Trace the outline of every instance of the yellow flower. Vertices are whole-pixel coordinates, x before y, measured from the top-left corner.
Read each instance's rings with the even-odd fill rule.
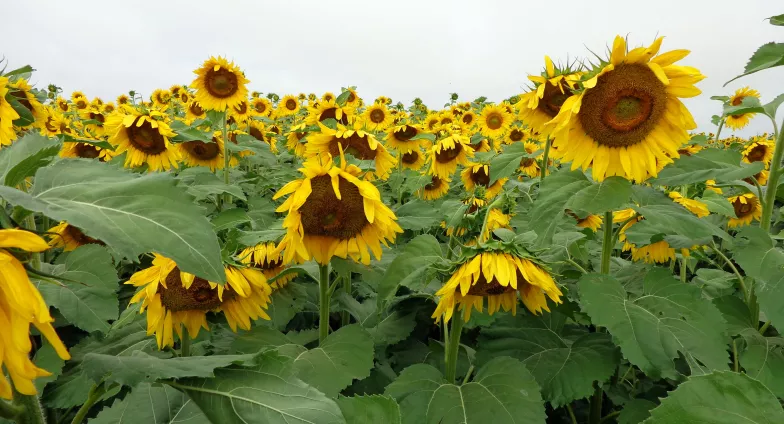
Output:
[[[601,182],[608,176],[620,176],[639,183],[658,173],[659,166],[679,157],[678,150],[690,137],[687,131],[697,127],[691,114],[678,97],[695,97],[701,92],[693,85],[704,78],[697,69],[673,64],[688,54],[688,50],[675,50],[657,56],[662,40],[661,36],[649,47],[639,47],[627,52],[625,40],[619,36],[614,41],[609,63],[596,75],[584,83],[584,92],[566,99],[555,119],[553,157],[572,163],[571,170],[592,168],[593,178]]]
[[[736,218],[730,218],[728,225],[731,228],[750,225],[754,220],[759,221],[761,217],[762,210],[761,205],[757,197],[749,192],[745,194],[731,197],[728,200],[733,206]]]
[[[0,329],[0,369],[4,369],[13,382],[15,389],[20,393],[26,395],[38,394],[32,380],[38,377],[49,376],[49,372],[36,366],[29,358],[32,347],[29,329],[31,324],[35,326],[43,337],[47,339],[60,358],[67,360],[71,358],[52,326],[53,319],[42,297],[30,280],[22,264],[6,249],[15,248],[31,252],[41,252],[48,249],[49,245],[37,235],[20,229],[0,229]],[[12,386],[4,374],[0,371],[0,398],[12,399]]]
[[[479,117],[479,126],[481,134],[494,139],[500,137],[510,128],[513,118],[503,105],[487,105],[482,110]]]
[[[67,157],[77,158],[97,159],[101,161],[107,161],[112,159],[114,152],[108,149],[103,149],[93,144],[78,142],[64,142],[59,153],[59,157],[69,158]]]
[[[305,132],[306,124],[302,123],[291,127],[287,139],[286,147],[298,157],[304,158],[306,153],[306,148],[307,142],[306,138],[307,133]]]
[[[677,192],[671,192],[667,195],[675,202],[683,206],[696,216],[702,218],[700,217],[708,216],[710,213],[705,203],[692,199],[687,198],[683,196]]]
[[[312,257],[320,264],[327,264],[334,255],[343,258],[349,257],[364,264],[370,264],[370,250],[378,260],[382,256],[381,244],[387,245],[395,240],[396,234],[402,232],[394,214],[381,200],[379,191],[372,183],[358,179],[361,171],[358,167],[346,164],[345,159],[341,156],[340,166],[336,166],[331,158],[322,156],[309,159],[300,170],[305,178],[289,182],[274,195],[273,200],[290,194],[284,203],[277,208],[276,212],[288,212],[283,224],[287,231],[279,247],[284,250],[284,262],[305,261]]]
[[[706,180],[706,190],[710,190],[718,194],[723,194],[722,188],[716,187],[716,181],[714,180]]]
[[[737,129],[741,129],[748,125],[750,121],[757,113],[742,113],[744,114],[732,115],[725,118],[725,125],[729,128],[737,130]],[[761,98],[760,93],[756,90],[752,89],[747,86],[737,90],[729,100],[728,103],[733,106],[737,106],[741,105],[744,99],[750,97]]]
[[[471,192],[477,187],[484,187],[484,194],[483,199],[488,200],[497,196],[503,188],[508,178],[502,178],[497,180],[491,185],[490,180],[489,165],[480,163],[469,163],[461,173],[461,177],[466,191]]]
[[[202,107],[209,110],[224,111],[230,107],[236,106],[243,101],[247,101],[248,91],[246,85],[249,81],[235,64],[219,56],[210,58],[204,62],[202,66],[194,72],[197,76],[190,85],[195,90],[195,98]]]
[[[251,102],[251,109],[254,116],[267,117],[272,113],[272,106],[269,100],[265,98],[254,98]]]
[[[546,296],[556,303],[561,303],[562,293],[549,273],[530,259],[507,252],[490,250],[481,252],[463,262],[455,271],[450,278],[436,294],[441,298],[432,317],[438,322],[443,317],[445,323],[451,319],[456,306],[463,312],[465,321],[469,320],[473,308],[482,313],[485,297],[487,301],[488,314],[492,315],[502,308],[506,311],[516,312],[518,294],[528,310],[535,314],[544,310],[549,312]]]
[[[469,130],[473,129],[476,125],[479,119],[476,113],[471,110],[468,110],[461,115],[459,119],[459,123],[464,129]]]
[[[481,235],[480,240],[483,242],[490,239],[490,235],[494,230],[502,228],[509,229],[511,230],[510,224],[512,215],[503,213],[500,209],[494,208],[489,210],[487,218],[487,223],[485,233]]]
[[[389,127],[393,122],[393,117],[385,104],[374,103],[366,109],[362,116],[365,126],[372,131],[382,131]]]
[[[385,180],[389,177],[391,171],[396,164],[396,160],[376,138],[373,134],[357,128],[357,126],[348,127],[338,124],[336,131],[320,123],[319,122],[320,133],[309,134],[306,149],[306,154],[309,158],[327,153],[333,157],[338,157],[342,152],[346,152],[361,160],[373,161],[375,167],[374,171],[366,173],[366,178],[372,179],[377,178]]]
[[[206,118],[206,112],[196,100],[191,100],[187,105],[185,109],[186,115],[185,122],[189,124],[198,119]]]
[[[429,142],[425,139],[421,139],[411,140],[422,132],[417,127],[412,125],[400,125],[392,128],[388,132],[385,140],[389,147],[402,153],[406,153],[412,151],[417,150],[421,147],[425,147]]]
[[[116,98],[116,103],[119,105],[123,105],[128,104],[130,103],[130,99],[128,95],[124,94],[120,95]],[[58,105],[60,104],[58,101]]]
[[[442,179],[449,179],[457,169],[458,164],[463,165],[468,165],[468,158],[474,156],[474,151],[471,147],[469,138],[457,132],[452,133],[436,141],[428,153],[428,161],[430,164],[429,174],[437,176]]]
[[[229,113],[229,117],[233,118],[234,122],[244,124],[249,120],[252,115],[252,110],[247,100],[243,99],[238,102],[234,105],[227,109]]]
[[[404,153],[400,153],[399,159],[402,166],[404,168],[415,170],[419,170],[424,165],[425,161],[425,157],[421,150],[417,149]]]
[[[47,231],[50,237],[49,246],[56,248],[61,246],[66,252],[71,251],[83,245],[90,244],[95,244],[104,245],[104,243],[99,240],[90,237],[84,234],[79,228],[72,226],[65,222],[61,222],[56,226],[51,228]]]
[[[17,137],[14,128],[13,121],[21,117],[13,108],[10,103],[6,100],[6,96],[9,91],[8,82],[9,82],[8,78],[0,77],[0,147],[11,144]]]
[[[520,162],[520,165],[518,169],[522,174],[526,175],[531,178],[536,178],[540,176],[541,172],[539,164],[535,158],[531,157],[523,157]],[[525,149],[527,154],[532,154],[537,151],[542,149],[539,145],[533,142],[525,141],[524,143]]]
[[[292,95],[285,95],[280,101],[276,110],[276,116],[283,117],[295,114],[300,110],[300,104],[296,96]]]
[[[116,147],[115,154],[126,152],[125,166],[131,168],[140,166],[146,163],[151,171],[167,170],[178,167],[177,162],[180,158],[179,150],[170,143],[170,138],[176,136],[167,123],[167,116],[158,111],[152,110],[144,114],[136,110],[131,110],[128,115],[117,111],[107,119],[105,126],[106,132],[109,137],[109,142]]]
[[[151,99],[155,106],[164,109],[167,107],[172,98],[172,94],[170,91],[162,89],[157,89],[152,92]]]
[[[597,232],[603,223],[603,218],[598,215],[588,215],[584,218],[579,218],[579,216],[570,210],[566,210],[565,213],[575,219],[577,227],[582,228],[590,228],[593,232]]]
[[[322,123],[328,119],[334,119],[339,123],[343,125],[347,125],[353,121],[355,109],[348,105],[341,106],[337,104],[333,95],[331,100],[322,99],[317,105],[308,108],[308,116],[305,121],[309,125],[317,125],[318,123]]]
[[[282,272],[286,267],[283,263],[283,257],[280,250],[274,243],[261,243],[253,247],[244,248],[239,255],[239,259],[244,265],[253,267],[260,270],[267,279],[272,279]],[[278,289],[283,287],[289,282],[295,278],[296,274],[292,273],[281,277],[277,279],[270,284],[273,289]]]
[[[211,143],[206,143],[198,140],[183,142],[176,145],[180,155],[184,163],[190,166],[201,166],[208,167],[213,172],[224,167],[224,143],[222,139],[222,135],[220,131],[215,131]]]
[[[22,128],[28,128],[40,123],[45,117],[45,113],[44,106],[40,103],[35,95],[32,91],[32,86],[29,85],[26,80],[21,78],[7,85],[9,89],[8,94],[13,97],[32,114],[34,118],[34,122]]]
[[[761,162],[765,165],[765,169],[768,169],[773,156],[773,152],[776,144],[771,140],[765,139],[759,139],[747,145],[742,154],[742,158],[745,163]]]
[[[535,89],[520,96],[520,100],[517,104],[519,108],[519,118],[533,130],[545,137],[549,136],[553,126],[547,124],[558,114],[565,100],[572,96],[572,91],[580,77],[578,73],[565,72],[557,69],[549,57],[545,55],[545,70],[542,76],[529,75],[528,79],[535,84]]]
[[[431,176],[431,182],[426,185],[421,189],[417,191],[417,196],[425,200],[435,200],[440,198],[447,194],[449,190],[449,179],[443,179],[437,176]]]

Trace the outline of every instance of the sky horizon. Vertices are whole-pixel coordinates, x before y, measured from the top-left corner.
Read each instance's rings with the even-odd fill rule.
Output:
[[[63,2],[34,0],[2,6],[11,18],[0,27],[0,38],[20,41],[0,47],[0,57],[6,57],[10,69],[29,64],[36,69],[31,82],[41,89],[51,82],[63,88],[66,97],[75,89],[110,101],[133,88],[148,97],[154,89],[192,82],[195,69],[211,55],[223,55],[239,65],[251,81],[249,90],[284,94],[339,92],[341,87],[354,85],[367,102],[383,94],[407,105],[418,96],[433,110],[442,107],[456,91],[462,101],[484,96],[495,102],[523,92],[528,84],[527,75],[542,72],[544,54],[558,61],[604,52],[616,34],[628,36],[630,46],[649,45],[657,35],[666,36],[661,51],[689,49],[692,53],[679,63],[696,67],[708,78],[696,85],[704,92],[700,97],[683,101],[695,117],[699,131],[716,131],[709,118],[720,111],[720,103],[709,99],[711,95],[731,95],[734,90],[747,85],[760,91],[764,104],[784,91],[784,67],[763,71],[721,87],[728,80],[741,73],[752,52],[768,41],[784,42],[784,28],[770,25],[764,19],[784,12],[784,6],[768,0],[750,0],[728,12],[729,1],[691,1],[661,0],[647,11],[616,0],[598,3],[562,2],[557,14],[546,3],[437,1],[420,2],[405,0],[389,3],[340,0],[327,3],[309,0],[245,3],[231,0],[217,3],[202,1],[141,2],[112,4],[90,0]],[[765,117],[757,116],[748,127],[734,134],[746,137],[773,129]],[[34,16],[40,19],[26,20],[20,16]]]

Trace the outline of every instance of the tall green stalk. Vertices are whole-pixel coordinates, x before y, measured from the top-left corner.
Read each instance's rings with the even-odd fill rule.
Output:
[[[454,384],[456,379],[457,360],[459,355],[460,340],[464,323],[462,313],[455,306],[452,317],[452,326],[449,335],[445,352],[445,370],[446,378],[449,383]]]
[[[329,275],[329,265],[320,265],[319,266],[319,344],[323,343],[329,333],[330,298],[329,288],[330,290]]]
[[[13,404],[0,399],[0,418],[2,418],[10,420],[14,420],[16,417],[24,412],[24,408],[18,405]]]
[[[191,338],[188,331],[187,330],[183,332],[181,340],[180,352],[180,356],[182,357],[186,357],[190,356]]]
[[[546,176],[548,169],[549,153],[551,145],[551,139],[549,135],[546,139],[546,142],[543,154],[543,158],[541,170],[540,175],[540,185],[542,184],[544,179]]]
[[[17,424],[46,424],[46,421],[43,415],[40,401],[36,395],[23,395],[17,392],[14,393],[15,400],[15,404],[23,409],[23,412],[15,418]]]
[[[341,278],[341,282],[343,287],[344,292],[350,297],[352,296],[352,279],[351,272],[349,272],[344,274]],[[350,321],[350,314],[346,309],[341,312],[341,327],[349,325]]]
[[[612,211],[605,212],[603,226],[603,235],[602,250],[600,272],[603,274],[608,275],[610,271],[610,261],[615,242],[613,235],[613,220]],[[590,402],[590,407],[589,424],[600,424],[602,416],[603,390],[601,384],[595,383],[595,390]]]
[[[781,175],[781,163],[784,152],[784,131],[779,132],[775,119],[772,119],[774,130],[774,135],[776,140],[773,157],[771,161],[768,181],[766,188],[765,197],[760,222],[760,227],[769,232],[771,227],[771,221],[772,213],[775,202],[779,179]]]

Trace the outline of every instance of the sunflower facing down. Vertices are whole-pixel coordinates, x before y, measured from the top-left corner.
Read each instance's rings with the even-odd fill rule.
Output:
[[[0,148],[5,145],[10,145],[17,137],[14,128],[13,121],[19,118],[20,116],[13,108],[6,98],[6,96],[9,91],[8,82],[9,82],[8,78],[2,77],[0,75]]]
[[[425,200],[435,200],[440,198],[447,194],[449,190],[450,179],[443,179],[437,176],[431,176],[431,182],[427,184],[421,189],[417,191],[417,196]]]
[[[286,267],[283,263],[283,257],[275,243],[267,242],[269,243],[261,243],[253,247],[249,247],[242,250],[239,255],[240,261],[245,265],[260,269],[267,279],[272,279],[282,272]],[[272,289],[282,288],[297,276],[293,273],[281,277],[270,283]]]
[[[425,158],[421,150],[417,149],[405,153],[401,153],[399,157],[400,162],[403,168],[405,168],[413,170],[417,170],[421,169],[425,162]]]
[[[370,264],[370,251],[379,260],[382,253],[381,244],[387,245],[395,240],[396,234],[404,232],[397,223],[395,215],[381,200],[379,191],[372,183],[358,179],[361,170],[353,165],[347,165],[341,154],[340,166],[335,165],[330,157],[323,156],[310,158],[300,170],[305,178],[290,182],[278,191],[272,199],[277,199],[286,195],[291,195],[275,211],[288,213],[282,226],[288,231],[280,243],[279,249],[285,249],[284,263],[309,260],[312,256],[319,264],[327,264],[334,255],[343,258],[349,257],[364,264]]]
[[[140,313],[147,312],[147,335],[155,335],[159,349],[174,346],[174,333],[182,340],[182,327],[185,326],[191,339],[197,337],[202,328],[209,330],[206,318],[207,312],[223,312],[232,330],[236,332],[238,326],[246,330],[250,329],[250,321],[261,318],[270,319],[265,310],[269,303],[272,290],[261,271],[251,268],[238,268],[228,265],[224,266],[227,279],[226,285],[220,285],[181,271],[171,259],[155,254],[152,266],[137,272],[125,283],[142,288],[131,298],[131,303],[142,302]]]
[[[207,167],[213,172],[224,167],[224,145],[221,132],[215,131],[211,144],[197,140],[184,142],[177,144],[183,162],[189,166],[200,166]]]
[[[644,219],[633,209],[629,208],[624,210],[613,212],[613,223],[625,223],[619,231],[619,241],[623,243],[622,251],[631,251],[633,261],[642,261],[646,263],[663,263],[676,259],[676,250],[670,246],[667,241],[661,240],[645,246],[638,246],[628,241],[626,231],[638,222]],[[680,251],[683,256],[689,256],[689,249],[682,248]]]
[[[603,218],[598,215],[592,215],[590,214],[581,219],[577,214],[572,211],[567,209],[565,213],[574,219],[575,219],[577,227],[582,228],[586,228],[590,229],[594,232],[598,231],[603,223]]]
[[[88,244],[94,244],[105,245],[102,241],[95,239],[84,234],[80,229],[69,224],[63,221],[56,226],[51,228],[47,231],[50,235],[49,246],[56,248],[61,247],[67,252],[72,251],[81,246]]]
[[[368,179],[379,179],[386,180],[396,164],[396,160],[376,138],[373,134],[357,128],[357,126],[348,127],[338,124],[336,131],[320,123],[319,122],[320,132],[309,135],[305,153],[309,158],[327,153],[333,157],[337,157],[344,152],[349,153],[356,158],[362,160],[373,161],[375,169],[364,176]]]
[[[757,113],[744,113],[737,115],[726,116],[725,123],[728,128],[736,130],[741,129],[748,125],[750,121]],[[737,106],[741,105],[744,99],[750,97],[754,97],[758,99],[761,97],[758,91],[747,86],[739,89],[735,92],[728,102],[731,106]]]
[[[750,225],[754,220],[759,221],[761,217],[762,209],[761,205],[757,197],[750,193],[731,197],[728,200],[733,206],[736,218],[730,218],[728,225],[729,228],[731,228]]]
[[[502,210],[497,208],[494,208],[489,210],[487,218],[487,223],[485,233],[481,235],[481,241],[483,242],[489,239],[492,232],[497,229],[503,228],[511,230],[510,224],[512,216],[511,214],[505,214]]]
[[[700,218],[707,216],[710,214],[706,204],[702,202],[684,197],[684,196],[677,192],[671,192],[667,194],[674,202],[680,204],[688,210],[695,215]]]
[[[458,164],[463,165],[468,165],[468,158],[474,156],[474,151],[471,147],[469,138],[457,133],[453,133],[439,140],[437,140],[428,152],[428,162],[430,162],[429,174],[437,176],[442,179],[448,179],[454,174],[457,169]]]
[[[228,108],[236,106],[243,101],[247,101],[248,93],[246,84],[250,82],[236,65],[219,56],[210,58],[204,62],[202,66],[194,72],[197,76],[189,86],[195,90],[195,99],[202,107],[208,110],[224,111]]]
[[[52,324],[54,320],[49,313],[49,309],[36,287],[30,280],[22,264],[8,249],[14,248],[30,252],[42,252],[50,247],[42,238],[30,232],[18,229],[0,229],[0,329],[0,369],[5,369],[6,373],[0,372],[0,398],[12,400],[13,394],[12,386],[5,375],[10,376],[15,390],[24,395],[33,395],[37,393],[33,380],[38,377],[51,376],[49,372],[36,366],[30,359],[32,347],[29,326],[33,324],[54,349],[60,358],[66,360],[71,359],[66,348],[57,335]]]
[[[527,309],[536,315],[543,310],[548,311],[547,296],[556,303],[561,303],[562,293],[551,276],[544,269],[529,258],[515,253],[508,253],[502,250],[480,250],[472,258],[467,258],[454,272],[451,277],[436,294],[440,297],[438,305],[432,316],[438,323],[442,317],[445,323],[450,320],[456,307],[462,312],[465,321],[469,321],[472,310],[483,311],[485,298],[487,298],[488,314],[492,315],[502,308],[515,314],[519,295]]]
[[[461,173],[461,177],[466,191],[471,192],[478,187],[484,187],[484,193],[483,199],[488,200],[497,196],[503,188],[508,178],[502,178],[497,180],[492,184],[490,184],[490,178],[489,165],[480,163],[469,163]]]
[[[411,125],[401,125],[392,128],[387,134],[385,141],[389,147],[403,153],[413,151],[426,146],[428,142],[426,139],[412,139],[420,134],[420,130],[415,126]]]
[[[576,88],[577,81],[581,78],[579,74],[557,69],[549,57],[545,55],[545,70],[541,76],[529,75],[528,79],[535,84],[535,89],[521,96],[521,101],[517,104],[519,108],[519,117],[532,129],[545,137],[549,136],[553,126],[547,124],[557,115],[566,99],[572,96],[572,89]]]
[[[701,92],[693,85],[704,78],[696,68],[673,65],[689,53],[685,50],[677,50],[657,55],[663,38],[657,38],[651,46],[635,48],[627,52],[625,40],[618,35],[614,42],[609,62],[592,78],[585,82],[583,92],[566,100],[554,120],[554,157],[572,163],[571,170],[592,168],[593,178],[602,182],[607,176],[620,176],[639,183],[657,174],[660,167],[679,157],[678,149],[691,138],[687,131],[697,127],[691,114],[678,97],[695,97]]]
[[[107,119],[104,127],[110,143],[115,146],[115,154],[120,154],[127,151],[125,166],[131,168],[140,166],[146,163],[151,171],[167,170],[178,167],[177,162],[180,158],[179,151],[170,142],[170,138],[176,136],[167,123],[167,116],[160,112],[151,110],[145,114],[132,109],[128,115],[117,112]]]

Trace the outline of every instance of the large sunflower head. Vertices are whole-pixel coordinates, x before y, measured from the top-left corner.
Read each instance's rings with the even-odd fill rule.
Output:
[[[366,109],[362,116],[365,127],[372,131],[383,131],[392,125],[394,119],[392,115],[385,104],[374,103]]]
[[[619,36],[615,39],[609,60],[595,75],[583,83],[583,91],[565,101],[554,121],[554,156],[565,162],[572,162],[572,168],[592,169],[592,175],[599,182],[610,176],[619,176],[638,182],[657,175],[660,165],[678,157],[678,150],[690,137],[687,131],[696,127],[691,114],[678,98],[696,96],[701,92],[693,85],[704,78],[696,68],[673,65],[689,53],[685,50],[677,50],[657,55],[662,41],[660,36],[650,47],[640,47],[627,51],[625,40]]]
[[[125,166],[131,168],[140,166],[146,163],[151,171],[167,170],[177,167],[177,163],[180,158],[179,150],[170,143],[170,138],[175,136],[168,123],[168,116],[155,110],[143,112],[133,109],[127,114],[117,111],[107,119],[104,127],[109,138],[108,141],[115,146],[115,154],[126,152]]]
[[[246,85],[250,82],[236,65],[219,56],[210,58],[204,62],[202,66],[194,72],[197,76],[189,86],[195,90],[195,98],[204,109],[211,110],[223,111],[230,107],[234,107],[242,101],[247,101],[248,92]]]
[[[382,253],[381,244],[387,245],[395,240],[396,234],[402,232],[394,214],[381,200],[379,190],[370,182],[359,179],[361,171],[358,167],[347,164],[341,156],[340,166],[335,165],[331,158],[316,156],[305,162],[300,170],[305,177],[288,183],[275,194],[274,199],[290,195],[275,211],[288,213],[282,225],[287,231],[279,247],[284,250],[284,262],[303,261],[313,258],[320,264],[327,264],[334,255],[343,258],[349,257],[365,264],[370,264],[370,251],[379,260]]]
[[[489,164],[483,163],[469,163],[461,173],[461,179],[467,192],[472,192],[478,187],[483,187],[483,194],[481,197],[486,200],[492,199],[499,194],[508,178],[502,178],[497,180],[491,185]]]
[[[267,279],[274,278],[287,268],[283,263],[283,256],[280,249],[273,242],[266,242],[242,250],[239,255],[240,261],[245,265],[261,270]],[[282,276],[269,284],[274,290],[283,287],[290,281],[295,278],[296,274],[293,273]]]
[[[725,123],[727,127],[735,130],[744,128],[756,114],[752,112],[726,116]],[[739,89],[733,94],[728,101],[728,104],[732,106],[737,106],[741,105],[744,99],[750,97],[754,97],[758,99],[761,97],[758,91],[747,86]]]
[[[743,161],[747,163],[762,162],[765,164],[765,170],[769,167],[772,159],[775,146],[775,144],[772,140],[759,138],[759,139],[754,141],[747,145],[743,151]]]
[[[555,303],[561,303],[562,293],[549,273],[529,256],[494,248],[480,248],[471,256],[464,259],[455,270],[450,278],[436,294],[440,299],[433,316],[438,322],[443,316],[444,322],[448,322],[456,310],[462,311],[465,321],[469,321],[472,310],[483,311],[485,299],[487,300],[488,314],[492,315],[502,308],[515,314],[519,295],[527,309],[536,315],[543,310],[548,311],[547,296]]]
[[[468,158],[474,156],[474,151],[471,147],[469,138],[457,132],[450,133],[442,131],[439,138],[429,150],[428,155],[428,162],[430,162],[429,174],[448,180],[452,174],[456,171],[458,164],[466,166],[468,163]]]
[[[300,103],[297,97],[293,95],[285,95],[279,102],[276,110],[275,111],[277,117],[283,117],[295,114],[300,110]]]
[[[344,152],[349,153],[356,158],[365,161],[373,161],[375,166],[371,178],[387,179],[396,164],[396,160],[376,138],[373,134],[357,128],[357,125],[348,127],[338,124],[335,130],[319,123],[320,132],[308,136],[308,142],[306,148],[306,155],[310,157],[321,155],[327,153],[332,157],[337,157]]]
[[[431,176],[431,181],[421,189],[417,191],[417,196],[425,200],[435,200],[440,198],[447,194],[450,188],[448,179],[439,177],[434,175],[435,176]]]
[[[9,249],[31,252],[42,252],[50,247],[42,238],[30,232],[18,229],[0,229],[0,285],[0,329],[0,350],[0,369],[4,369],[6,373],[0,372],[0,399],[12,399],[13,395],[12,387],[6,376],[10,376],[16,391],[25,395],[33,395],[37,393],[33,380],[37,378],[52,375],[45,370],[36,366],[30,358],[32,347],[29,325],[33,324],[54,349],[59,357],[65,360],[70,359],[66,348],[57,335],[52,324],[54,320],[50,314],[49,309],[35,285],[31,282],[23,265]]]
[[[428,143],[426,139],[413,139],[422,132],[414,125],[400,125],[392,128],[388,131],[386,138],[387,145],[391,148],[403,153],[419,149],[421,147],[425,147]]]
[[[61,222],[54,227],[53,227],[48,230],[50,240],[49,241],[49,245],[54,248],[61,247],[67,252],[74,250],[79,247],[88,244],[94,244],[105,245],[102,241],[85,235],[80,229],[65,222]]]
[[[738,196],[733,196],[728,199],[732,205],[736,216],[735,218],[730,218],[728,225],[731,228],[750,225],[754,220],[759,221],[761,217],[762,208],[758,198],[754,195],[750,193],[746,193]]]

